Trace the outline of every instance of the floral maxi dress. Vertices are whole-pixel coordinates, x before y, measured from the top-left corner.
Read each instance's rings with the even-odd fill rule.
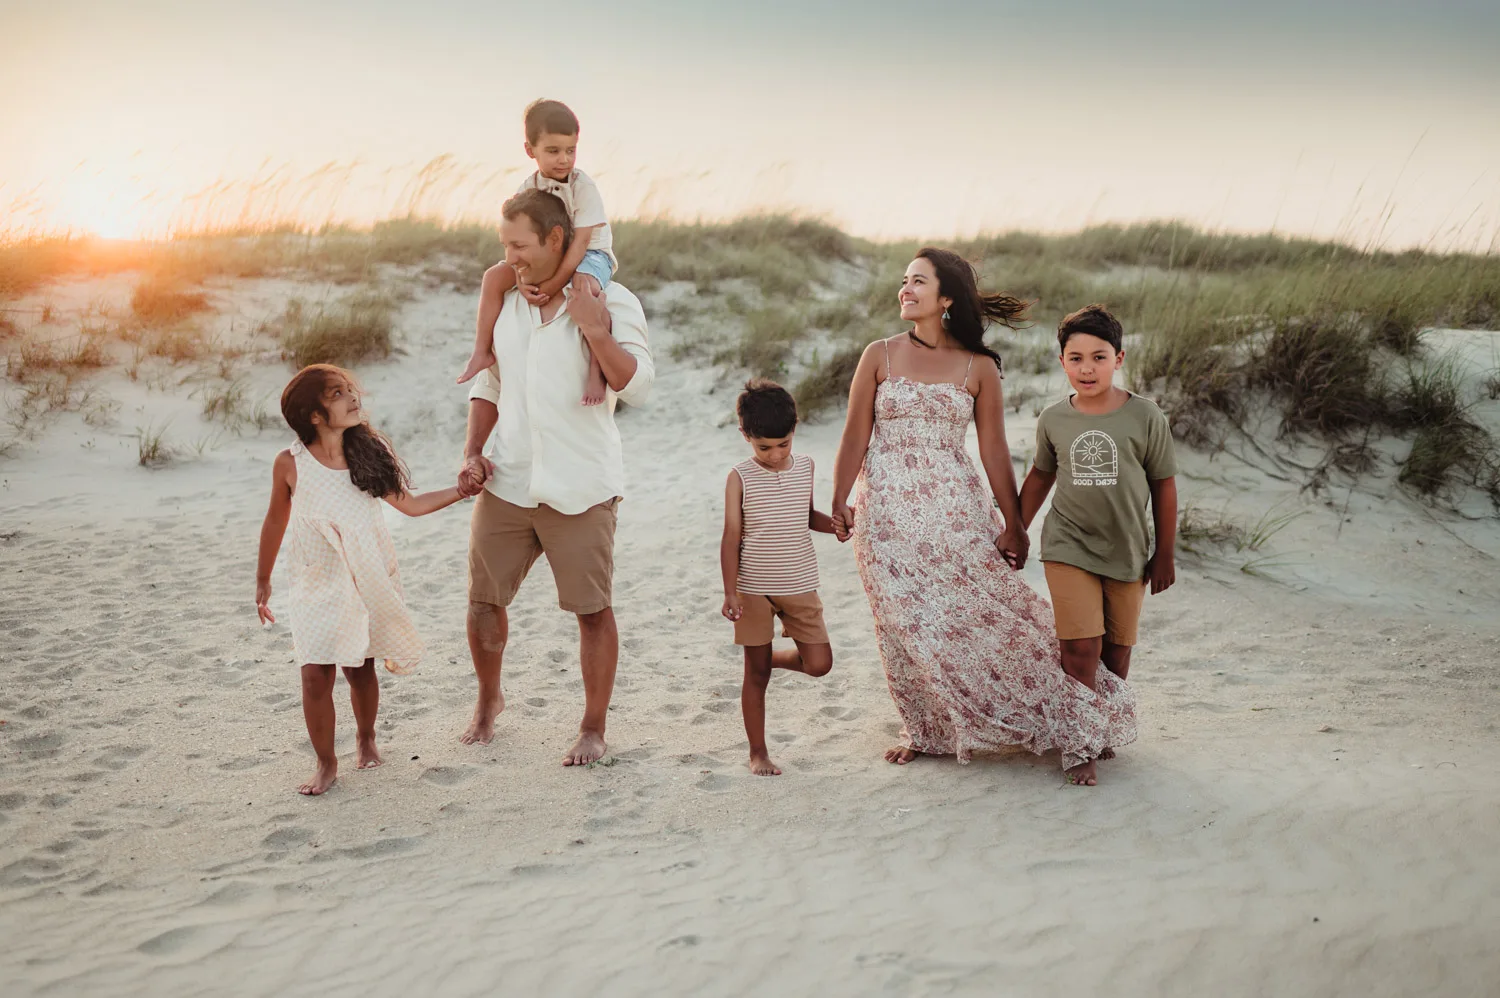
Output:
[[[287,553],[291,579],[290,622],[297,663],[361,667],[367,659],[384,660],[387,670],[400,674],[411,671],[423,655],[423,645],[405,607],[394,545],[383,518],[382,502],[353,485],[348,471],[324,467],[299,440],[291,448],[297,473],[292,502]]]
[[[954,754],[965,763],[973,750],[1016,745],[1038,754],[1058,748],[1067,769],[1136,739],[1135,697],[1127,683],[1100,667],[1096,693],[1062,672],[1052,610],[1006,562],[994,545],[1003,527],[990,495],[965,449],[966,430],[973,419],[973,398],[963,386],[950,383],[922,383],[890,376],[877,387],[873,432],[856,491],[854,540],[859,573],[873,612],[879,648],[890,691],[904,723],[903,743],[920,753]]]

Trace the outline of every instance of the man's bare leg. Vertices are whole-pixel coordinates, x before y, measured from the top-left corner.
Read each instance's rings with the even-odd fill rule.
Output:
[[[375,724],[380,698],[380,690],[373,659],[366,659],[363,667],[353,668],[344,667],[343,671],[350,688],[350,699],[357,726],[357,768],[363,770],[380,766],[383,761],[376,746],[375,737]]]
[[[317,768],[313,777],[299,786],[299,793],[312,796],[321,795],[337,781],[337,758],[334,746],[335,712],[332,694],[337,669],[331,664],[306,664],[301,667],[302,698],[305,723],[318,760]]]
[[[493,738],[495,717],[504,709],[504,699],[501,689],[501,677],[503,652],[508,639],[508,616],[505,608],[497,605],[470,600],[467,618],[467,633],[473,665],[479,686],[473,719],[459,739],[464,744],[489,744]]]
[[[597,613],[579,614],[581,665],[586,703],[579,737],[562,761],[565,766],[586,765],[603,757],[607,746],[604,738],[608,708],[612,693],[618,658],[618,632],[612,609],[608,608]]]

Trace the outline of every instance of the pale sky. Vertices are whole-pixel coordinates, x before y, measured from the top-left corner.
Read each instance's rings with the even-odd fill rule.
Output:
[[[0,0],[0,226],[149,234],[183,223],[291,217],[364,221],[406,210],[489,219],[530,166],[521,149],[520,110],[538,95],[566,100],[583,121],[579,165],[597,180],[612,216],[722,217],[766,208],[819,215],[859,235],[950,237],[1015,228],[1062,230],[1096,222],[1178,217],[1212,228],[1313,234],[1395,246],[1490,249],[1500,221],[1500,3],[1472,0],[1266,0],[1253,4],[1174,1],[886,2],[650,0],[547,5],[460,0],[325,2]],[[417,170],[443,155],[451,157],[418,197]]]

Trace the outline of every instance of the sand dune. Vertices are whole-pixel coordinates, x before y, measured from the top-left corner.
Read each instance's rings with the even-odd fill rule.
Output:
[[[171,411],[179,439],[195,434],[188,386],[148,387],[101,375],[122,406],[111,429],[65,417],[0,468],[0,973],[7,994],[543,994],[1490,995],[1500,977],[1500,835],[1494,824],[1500,528],[1419,507],[1379,479],[1345,492],[1303,493],[1254,452],[1187,457],[1182,492],[1252,521],[1275,502],[1303,514],[1268,542],[1254,576],[1229,552],[1182,563],[1177,589],[1148,601],[1135,669],[1143,732],[1089,791],[1064,786],[1056,761],[1017,754],[889,767],[879,757],[897,734],[850,549],[817,537],[836,663],[827,679],[777,678],[767,716],[782,779],[748,776],[738,708],[739,658],[719,609],[717,550],[723,470],[743,456],[730,412],[734,379],[671,360],[671,329],[656,330],[661,370],[653,406],[621,415],[632,485],[620,517],[616,598],[623,650],[605,763],[576,772],[559,766],[583,705],[574,621],[559,610],[542,564],[514,607],[499,736],[486,748],[456,742],[475,692],[463,636],[467,505],[415,521],[390,514],[411,606],[431,655],[414,676],[381,676],[383,769],[357,773],[346,754],[340,784],[318,800],[294,793],[312,765],[286,628],[257,629],[252,599],[254,547],[281,432],[228,438],[156,473],[136,467],[132,427]],[[447,483],[460,445],[465,403],[450,381],[466,352],[472,304],[457,292],[427,291],[402,310],[405,356],[363,371],[375,420],[396,438],[422,486]],[[215,290],[223,321],[246,333],[292,290],[283,282],[248,282]],[[806,426],[797,445],[817,459],[825,505],[839,425]],[[278,389],[288,373],[268,357],[249,376],[260,395]],[[1029,455],[1033,413],[1025,406],[1009,426],[1014,449]],[[353,728],[340,680],[340,753],[353,753]]]

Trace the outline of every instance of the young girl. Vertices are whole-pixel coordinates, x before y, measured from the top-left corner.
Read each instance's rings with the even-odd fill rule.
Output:
[[[257,611],[262,624],[276,621],[268,606],[271,593],[270,577],[284,534],[290,521],[291,625],[296,658],[301,664],[304,718],[319,762],[314,777],[298,788],[303,795],[322,795],[336,780],[333,689],[337,667],[343,667],[357,724],[358,769],[374,768],[382,763],[374,740],[380,688],[372,664],[377,657],[395,674],[409,672],[424,651],[405,607],[392,540],[383,519],[379,499],[412,517],[437,511],[471,494],[456,487],[412,495],[406,471],[386,439],[363,422],[358,386],[350,373],[331,365],[308,366],[296,374],[283,391],[280,410],[300,441],[276,456],[273,468],[273,489],[260,540],[256,593]]]

